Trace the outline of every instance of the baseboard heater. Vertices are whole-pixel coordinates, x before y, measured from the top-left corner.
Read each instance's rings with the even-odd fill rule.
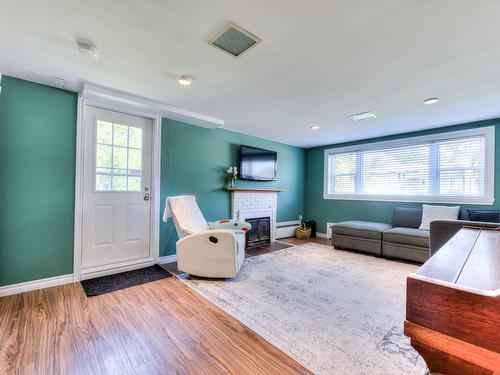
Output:
[[[291,237],[295,236],[295,229],[300,227],[300,221],[296,220],[298,221],[294,221],[280,222],[276,224],[276,239]]]

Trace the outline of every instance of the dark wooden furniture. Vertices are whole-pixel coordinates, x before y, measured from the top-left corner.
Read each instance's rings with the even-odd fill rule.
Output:
[[[475,228],[463,228],[414,274],[409,275],[407,281],[407,303],[404,333],[411,338],[411,344],[423,357],[432,373],[452,375],[500,374],[500,230],[482,230]]]

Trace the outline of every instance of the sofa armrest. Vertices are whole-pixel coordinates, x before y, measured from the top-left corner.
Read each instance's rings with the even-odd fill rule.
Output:
[[[430,246],[431,256],[433,255],[447,242],[461,229],[465,226],[472,226],[486,228],[496,228],[500,226],[500,223],[482,222],[473,221],[457,220],[435,220],[430,223]]]

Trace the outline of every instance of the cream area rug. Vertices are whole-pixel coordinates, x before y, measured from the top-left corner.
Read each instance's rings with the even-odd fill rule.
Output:
[[[237,278],[222,280],[196,279],[184,274],[177,276],[186,284],[224,310],[316,374],[424,375],[427,371],[424,361],[409,344],[409,339],[403,335],[403,323],[405,315],[405,291],[406,275],[417,270],[417,266],[377,258],[357,253],[335,250],[330,246],[312,243],[258,256],[247,258]]]

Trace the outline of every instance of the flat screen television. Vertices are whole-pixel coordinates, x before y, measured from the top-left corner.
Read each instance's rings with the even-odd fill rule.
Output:
[[[242,145],[240,147],[240,174],[239,178],[247,180],[270,181],[276,181],[277,163],[277,152],[248,146]]]

